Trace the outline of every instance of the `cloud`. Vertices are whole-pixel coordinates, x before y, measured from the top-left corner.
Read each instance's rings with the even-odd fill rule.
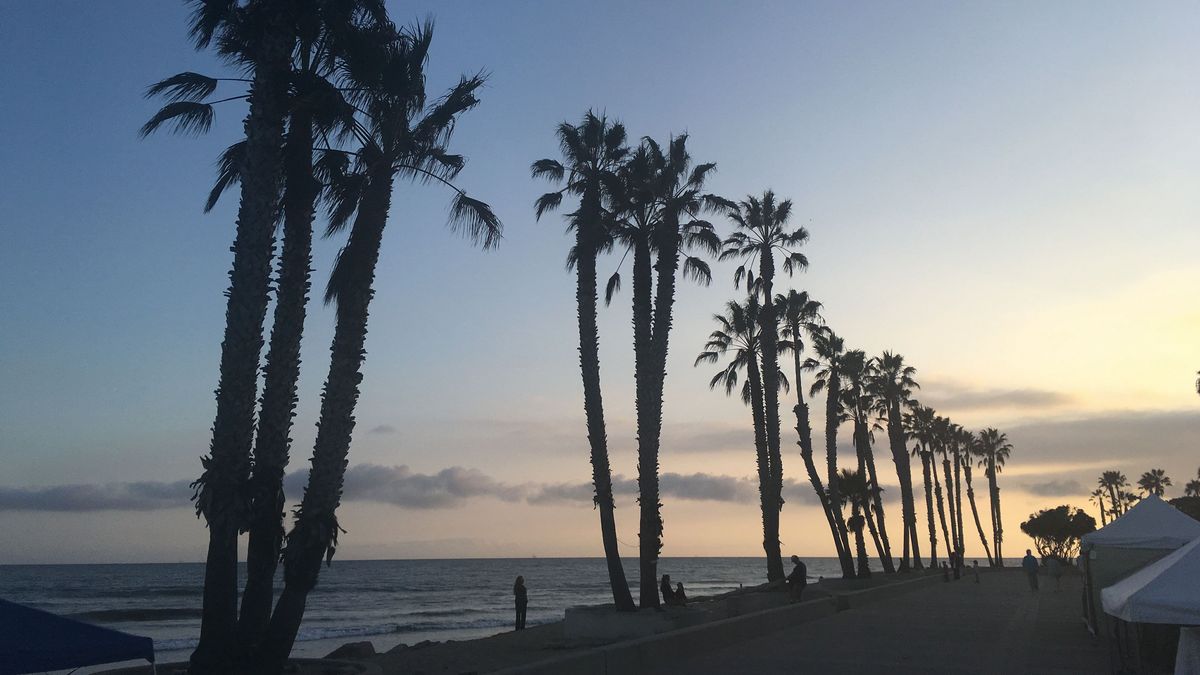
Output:
[[[34,488],[0,487],[0,511],[40,511],[83,512],[109,510],[144,511],[172,508],[187,507],[192,493],[188,479],[169,483],[153,482],[113,483],[92,485],[88,484],[74,484]]]
[[[1000,408],[1041,409],[1061,406],[1073,402],[1074,398],[1066,393],[1048,390],[1031,388],[1005,389],[981,389],[943,383],[928,383],[920,392],[919,397],[922,403],[936,409],[957,412],[975,410]]]
[[[1018,484],[1017,488],[1034,495],[1046,497],[1060,497],[1086,495],[1088,492],[1078,480],[1066,479],[1068,480],[1053,480],[1042,482]]]
[[[347,468],[342,498],[347,501],[368,501],[385,503],[407,508],[424,509],[447,508],[461,505],[470,498],[491,497],[511,502],[522,499],[524,488],[498,482],[480,471],[461,467],[451,467],[432,474],[413,473],[407,466],[385,466],[370,464],[359,464]],[[307,471],[297,471],[285,477],[285,491],[298,499],[307,480]]]
[[[386,424],[382,424],[374,427],[369,430],[368,433],[381,435],[388,434],[393,434],[397,432],[397,428],[391,425]]]

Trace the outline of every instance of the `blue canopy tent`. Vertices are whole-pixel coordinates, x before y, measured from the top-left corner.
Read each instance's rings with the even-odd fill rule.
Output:
[[[59,670],[138,659],[144,659],[154,664],[153,641],[147,637],[137,636],[85,623],[0,599],[0,675],[12,675]]]

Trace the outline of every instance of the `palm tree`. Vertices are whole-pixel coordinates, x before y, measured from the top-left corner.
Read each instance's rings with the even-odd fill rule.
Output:
[[[760,313],[761,335],[778,336],[778,317],[774,303],[775,253],[782,253],[782,271],[788,275],[807,266],[807,258],[795,249],[807,241],[808,233],[803,227],[789,229],[788,224],[792,207],[790,199],[777,202],[773,191],[767,190],[760,197],[749,196],[737,205],[727,204],[726,212],[737,228],[726,240],[720,259],[735,258],[744,260],[752,266],[757,258],[758,268],[757,285],[746,279],[750,292],[761,291],[762,304]],[[762,344],[762,369],[764,377],[765,414],[768,449],[771,459],[772,481],[776,487],[773,499],[781,510],[783,503],[781,494],[783,478],[780,444],[780,423],[778,403],[779,388],[774,380],[778,371],[778,346],[774,339],[767,339]],[[746,275],[747,268],[745,262],[735,272],[735,288]],[[772,570],[772,581],[784,578],[781,560],[778,568]]]
[[[217,406],[209,455],[202,458],[203,472],[194,484],[197,513],[205,518],[209,528],[200,640],[191,660],[193,672],[222,672],[229,669],[236,653],[238,533],[247,525],[250,507],[247,490],[254,425],[260,357],[267,306],[276,214],[280,200],[284,122],[287,114],[290,57],[296,42],[294,4],[278,0],[253,0],[244,4],[218,0],[195,0],[190,31],[198,50],[245,35],[245,25],[256,28],[249,52],[242,56],[219,49],[229,60],[240,60],[250,73],[249,112],[244,124],[246,140],[238,158],[241,189],[227,298],[226,321],[216,393]],[[212,106],[183,99],[189,96],[175,89],[171,95],[180,96],[142,127],[143,136],[170,119],[179,131],[203,132],[212,122]],[[153,94],[171,92],[169,84],[163,88]],[[193,88],[187,94],[202,93]]]
[[[814,461],[812,437],[808,406],[805,400],[802,385],[804,365],[802,360],[805,347],[803,339],[806,334],[813,335],[821,330],[820,303],[810,299],[807,293],[790,290],[786,296],[780,294],[776,296],[776,304],[782,311],[783,325],[780,332],[780,352],[790,351],[792,355],[797,397],[797,405],[793,408],[797,422],[798,444],[801,450],[801,457],[811,484],[824,513],[840,562],[846,554],[827,492]]]
[[[907,571],[910,566],[923,569],[916,532],[916,516],[909,458],[905,446],[902,412],[914,404],[911,398],[912,389],[920,388],[914,378],[916,369],[905,364],[901,355],[886,351],[875,360],[875,367],[868,381],[868,390],[871,394],[875,408],[886,421],[890,447],[900,483],[903,513],[904,547],[899,571]]]
[[[759,364],[762,345],[757,297],[751,293],[744,304],[733,301],[727,302],[725,314],[713,316],[719,328],[711,333],[703,352],[698,355],[694,365],[719,362],[723,356],[731,355],[729,362],[713,376],[709,383],[710,389],[722,386],[728,396],[738,388],[738,372],[747,371],[740,393],[741,400],[751,408],[763,529],[763,545],[767,558],[769,579],[778,565],[781,569],[779,534],[779,509],[775,501],[776,490],[767,444],[763,389],[764,381]],[[779,373],[778,382],[786,383],[786,377]]]
[[[1110,508],[1109,512],[1113,519],[1123,515],[1127,504],[1125,489],[1129,487],[1128,479],[1122,472],[1115,470],[1103,471],[1098,481],[1099,488],[1105,491],[1109,497]]]
[[[1104,501],[1105,493],[1103,489],[1097,488],[1090,493],[1090,501],[1097,504],[1100,511],[1102,526],[1107,524],[1107,514],[1104,505]],[[1198,486],[1200,486],[1200,481],[1198,481]]]
[[[497,246],[503,227],[488,205],[471,198],[451,183],[464,166],[464,159],[446,150],[459,116],[479,104],[475,94],[486,83],[483,76],[464,77],[447,94],[429,104],[425,90],[425,65],[434,27],[428,22],[398,31],[381,33],[379,43],[349,62],[347,69],[353,104],[363,113],[354,133],[362,145],[346,175],[337,177],[328,232],[335,233],[350,225],[349,238],[337,257],[324,300],[335,305],[336,324],[307,486],[282,552],[285,584],[268,627],[262,655],[263,670],[277,671],[291,650],[309,592],[315,587],[322,561],[331,559],[337,546],[337,518],[365,355],[365,342],[374,275],[390,207],[393,184],[397,178],[444,184],[454,190],[449,223],[486,249]]]
[[[841,509],[842,500],[838,483],[839,476],[837,466],[837,430],[844,418],[841,395],[842,389],[841,381],[842,361],[845,353],[843,340],[826,326],[813,334],[812,348],[817,358],[806,359],[803,369],[815,371],[814,381],[810,388],[810,395],[815,396],[824,390],[826,394],[826,456],[829,500],[831,505],[841,547],[840,560],[844,578],[854,578],[854,561],[850,550],[847,529]]]
[[[903,419],[906,437],[916,441],[911,450],[911,456],[919,458],[922,464],[929,535],[931,548],[930,566],[936,569],[938,565],[937,556],[937,539],[934,515],[934,491],[931,479],[932,451],[930,447],[933,437],[934,411],[926,406],[915,406],[912,413],[904,414]],[[940,486],[937,491],[940,500]]]
[[[955,484],[951,472],[951,455],[957,456],[958,452],[956,435],[957,425],[953,425],[947,418],[937,416],[933,423],[931,451],[941,454],[946,496],[946,500],[949,504],[949,532],[947,533],[946,515],[943,507],[942,490],[938,477],[936,459],[934,462],[933,471],[938,510],[943,534],[946,538],[948,552],[954,552],[962,549],[954,498],[955,494]]]
[[[1184,495],[1188,497],[1200,497],[1200,470],[1197,471],[1197,479],[1190,480],[1185,486],[1184,491]]]
[[[977,530],[988,561],[989,566],[995,566],[995,562],[992,556],[986,536],[982,527],[975,499],[972,481],[972,474],[973,458],[982,456],[982,444],[971,432],[960,428],[960,446],[964,454],[964,461],[961,463],[966,484],[968,501]]]
[[[873,439],[872,428],[878,428],[878,424],[873,418],[874,410],[871,397],[867,389],[867,379],[872,373],[874,362],[868,359],[862,350],[848,350],[842,358],[843,386],[842,392],[843,404],[852,419],[854,427],[854,438],[860,473],[867,481],[873,503],[874,512],[878,514],[880,537],[874,537],[877,551],[885,573],[891,573],[895,571],[886,530],[881,496],[882,490],[879,486],[872,447]],[[873,527],[872,513],[867,510],[866,515]]]
[[[1163,496],[1166,488],[1172,486],[1172,482],[1163,469],[1152,469],[1142,474],[1138,481],[1138,486],[1148,495]]]
[[[579,126],[563,122],[556,131],[565,162],[552,159],[541,159],[532,165],[532,175],[566,183],[564,187],[539,198],[536,207],[537,218],[559,206],[566,193],[579,197],[579,207],[569,215],[570,228],[575,234],[575,243],[568,257],[568,268],[575,268],[581,371],[596,504],[600,513],[602,538],[614,602],[618,611],[631,611],[635,608],[620,560],[600,380],[597,316],[597,297],[596,258],[612,247],[612,231],[603,202],[605,185],[616,181],[616,172],[628,153],[625,128],[589,111]]]
[[[980,432],[979,438],[981,458],[979,466],[984,469],[989,482],[989,489],[993,528],[993,544],[995,552],[995,564],[999,567],[1004,567],[1001,549],[1003,538],[1003,531],[998,482],[998,473],[1001,472],[1012,450],[1012,446],[1008,443],[1006,435],[993,428],[987,428]]]
[[[870,518],[870,513],[872,501],[871,490],[862,471],[853,471],[844,469],[839,472],[839,483],[843,490],[843,499],[851,504],[852,514],[846,524],[854,534],[857,559],[856,577],[866,578],[871,575],[868,556],[863,535],[864,526],[869,524],[872,536],[878,541],[878,537],[874,523]]]
[[[705,180],[715,170],[716,164],[693,165],[686,150],[687,134],[670,138],[665,154],[659,144],[647,137],[617,174],[618,179],[608,185],[617,219],[616,235],[634,254],[634,339],[640,521],[640,604],[642,608],[659,607],[657,560],[663,543],[658,473],[666,363],[675,296],[676,275],[682,267],[682,273],[707,286],[711,281],[711,272],[704,259],[685,253],[694,250],[716,256],[722,245],[711,224],[697,217],[702,209],[727,208],[728,202],[702,192]],[[608,303],[619,286],[619,275],[613,274],[605,293]],[[657,288],[652,290],[651,251],[656,251]]]
[[[952,425],[951,442],[954,469],[952,510],[957,531],[956,548],[961,555],[965,550],[964,521],[962,499],[962,478],[964,469],[963,465],[970,462],[970,450],[974,443],[974,435],[959,425]],[[949,477],[947,479],[949,491]]]

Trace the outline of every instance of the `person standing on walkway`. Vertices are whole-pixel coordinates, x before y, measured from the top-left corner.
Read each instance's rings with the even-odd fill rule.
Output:
[[[1022,567],[1027,575],[1028,581],[1032,592],[1036,592],[1039,590],[1038,579],[1039,564],[1036,558],[1032,555],[1031,550],[1027,549],[1026,554],[1022,560]]]
[[[978,560],[972,560],[972,570],[974,577],[974,582],[979,585],[980,582],[980,577],[978,564]]]
[[[807,584],[807,569],[805,564],[795,555],[791,555],[791,561],[795,567],[785,580],[791,595],[795,600],[799,601]]]
[[[518,576],[515,582],[513,591],[515,600],[516,622],[516,626],[515,630],[521,630],[525,629],[526,623],[526,614],[528,602],[527,590],[525,584],[523,576]]]

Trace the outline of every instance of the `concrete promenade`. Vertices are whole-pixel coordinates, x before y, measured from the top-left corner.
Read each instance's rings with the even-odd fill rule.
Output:
[[[1063,577],[1061,590],[1055,590],[1053,581],[1043,576],[1039,594],[1030,592],[1024,575],[1017,571],[985,572],[978,586],[968,577],[956,582],[942,583],[817,620],[782,628],[765,636],[683,658],[656,672],[665,675],[676,673],[712,674],[735,673],[1102,673],[1110,671],[1106,644],[1089,636],[1080,619],[1081,579],[1077,576]]]

